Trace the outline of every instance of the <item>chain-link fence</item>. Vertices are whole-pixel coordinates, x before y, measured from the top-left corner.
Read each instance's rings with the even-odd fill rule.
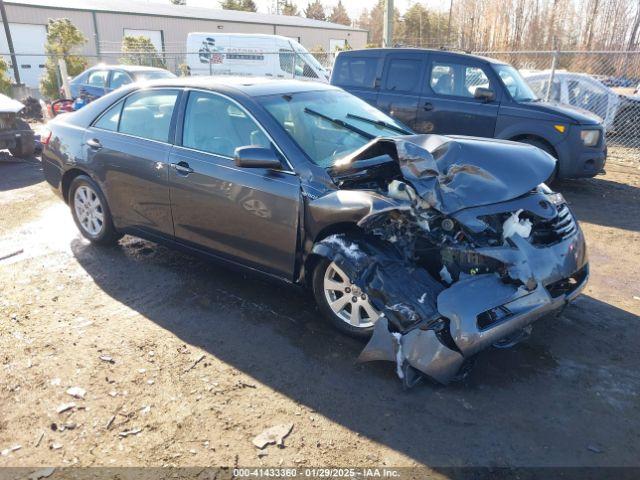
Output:
[[[636,161],[640,158],[640,52],[600,51],[587,52],[581,51],[487,51],[475,53],[504,61],[518,68],[535,94],[542,100],[568,105],[589,111],[601,118],[606,130],[610,157]],[[519,88],[515,85],[507,85],[507,88]]]
[[[640,52],[600,51],[478,51],[474,53],[504,61],[518,68],[532,90],[539,99],[568,105],[589,111],[601,118],[606,130],[610,157],[637,161],[640,155]],[[90,66],[101,63],[108,64],[119,64],[123,63],[164,68],[179,76],[196,75],[223,75],[264,76],[272,78],[289,78],[328,81],[337,54],[323,51],[303,52],[284,50],[273,52],[264,52],[258,49],[243,48],[229,49],[221,52],[204,44],[197,52],[183,52],[176,46],[165,46],[164,51],[122,51],[121,45],[102,45],[100,56],[85,56]],[[24,63],[30,58],[34,59],[31,63],[41,63],[40,68],[44,68],[45,56],[20,56],[19,62]],[[95,76],[94,82],[108,82],[107,77]],[[508,89],[522,88],[515,84],[507,84]],[[107,88],[111,85],[101,85]]]

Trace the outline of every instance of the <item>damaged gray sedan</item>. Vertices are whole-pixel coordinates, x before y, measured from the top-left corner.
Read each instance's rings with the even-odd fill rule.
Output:
[[[182,79],[126,88],[101,98],[80,111],[51,122],[43,154],[44,175],[68,203],[81,234],[96,244],[113,243],[126,232],[250,268],[312,289],[323,315],[342,332],[369,340],[359,360],[390,360],[406,387],[426,377],[444,384],[454,379],[468,359],[491,345],[508,347],[525,338],[533,322],[562,308],[584,289],[589,271],[583,235],[565,200],[543,183],[553,172],[556,160],[535,146],[496,140],[416,134],[358,98],[334,87],[294,81]]]

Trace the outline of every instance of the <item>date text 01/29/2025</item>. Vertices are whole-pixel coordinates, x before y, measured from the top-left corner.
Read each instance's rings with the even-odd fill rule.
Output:
[[[396,469],[390,468],[306,468],[302,469],[292,468],[235,468],[233,471],[233,477],[259,478],[263,477],[270,478],[296,478],[300,477],[315,478],[396,478],[400,476],[400,472]]]

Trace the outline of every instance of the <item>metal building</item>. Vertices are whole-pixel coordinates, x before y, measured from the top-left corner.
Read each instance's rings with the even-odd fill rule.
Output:
[[[169,68],[175,69],[180,61],[180,55],[185,52],[187,33],[192,32],[258,33],[287,36],[297,40],[310,51],[319,47],[328,52],[346,43],[355,48],[363,48],[368,40],[366,31],[342,25],[300,17],[275,15],[174,5],[169,3],[114,0],[5,0],[7,15],[22,82],[33,88],[37,87],[45,63],[44,48],[48,19],[69,18],[86,36],[87,42],[79,53],[88,57],[92,64],[101,62],[116,63],[122,39],[126,35],[143,35],[148,37],[160,52],[166,55]],[[0,51],[9,61],[7,43],[4,30],[0,29]]]

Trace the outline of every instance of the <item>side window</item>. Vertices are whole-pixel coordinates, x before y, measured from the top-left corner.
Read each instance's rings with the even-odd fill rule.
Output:
[[[286,49],[279,49],[279,56],[280,68],[285,72],[290,74],[294,74],[294,54],[292,50]]]
[[[489,88],[489,80],[488,78],[482,69],[478,67],[466,66],[464,69],[464,88],[462,92],[464,96],[474,97],[475,91],[477,87]]]
[[[351,87],[364,87],[369,88],[373,87],[378,63],[378,58],[353,57],[349,56],[339,62],[335,76],[335,81],[336,85]]]
[[[171,120],[174,108],[179,92],[175,90],[143,90],[128,97],[124,104],[120,119],[119,132],[144,138],[164,142],[168,141]]]
[[[109,88],[116,89],[124,85],[131,83],[132,81],[130,77],[126,72],[120,71],[113,71],[111,76]]]
[[[476,66],[457,63],[451,63],[432,61],[429,80],[430,86],[434,93],[441,95],[454,96],[468,98],[473,98],[475,93],[476,88],[481,87],[490,88],[490,82],[486,74],[482,68]]]
[[[430,77],[429,81],[431,88],[436,94],[445,95],[454,95],[454,88],[455,66],[452,64],[447,64],[436,62],[432,62]]]
[[[187,104],[184,121],[182,145],[189,148],[228,157],[234,157],[235,148],[252,145],[270,148],[271,144],[265,134],[249,115],[232,101],[221,96],[202,92],[190,92]]]
[[[89,73],[86,82],[87,85],[95,87],[105,87],[108,74],[108,71],[104,70],[97,70]]]
[[[402,92],[412,92],[417,91],[419,86],[422,62],[420,60],[400,59],[392,59],[389,63],[386,79],[386,90]]]
[[[94,127],[105,130],[114,131],[118,131],[118,125],[122,108],[124,102],[120,101],[115,105],[113,106],[102,115],[94,125]]]

